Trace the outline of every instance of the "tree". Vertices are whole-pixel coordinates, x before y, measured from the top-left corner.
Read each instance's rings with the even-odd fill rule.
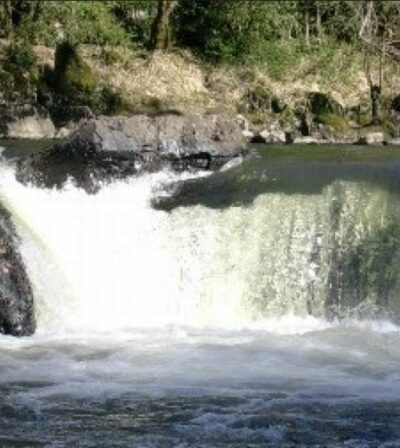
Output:
[[[379,106],[382,93],[382,80],[383,62],[385,57],[389,56],[393,59],[400,61],[400,52],[395,34],[399,27],[400,7],[398,2],[376,2],[372,0],[368,0],[363,3],[362,18],[359,33],[359,37],[365,48],[365,72],[370,91],[372,111],[372,124],[378,124],[380,120]],[[370,61],[371,57],[374,53],[379,55],[378,81],[373,79]]]
[[[178,4],[178,0],[158,0],[157,9],[157,13],[152,25],[150,38],[149,45],[149,50],[163,49],[167,49],[170,45],[171,41],[170,18],[171,14]]]

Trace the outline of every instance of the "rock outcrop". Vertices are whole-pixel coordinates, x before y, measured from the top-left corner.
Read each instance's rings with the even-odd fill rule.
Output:
[[[35,330],[35,321],[32,289],[21,257],[18,250],[18,239],[10,219],[8,212],[0,205],[0,333],[15,336],[25,336],[33,334]]]
[[[173,114],[153,116],[139,114],[128,118],[102,116],[96,119],[83,120],[78,129],[65,140],[56,144],[49,150],[32,155],[18,162],[17,179],[24,183],[31,182],[47,187],[60,187],[69,177],[79,186],[91,192],[96,192],[101,183],[110,179],[122,178],[143,172],[154,172],[166,167],[174,170],[193,169],[217,169],[231,159],[243,154],[243,136],[239,125],[234,121],[218,115],[202,115],[184,116]]]

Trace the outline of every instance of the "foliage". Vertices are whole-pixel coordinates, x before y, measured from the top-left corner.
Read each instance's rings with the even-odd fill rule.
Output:
[[[345,131],[348,127],[347,121],[341,116],[333,113],[322,113],[318,115],[317,114],[316,119],[315,119],[317,123],[320,123],[329,126],[335,130],[338,131]]]
[[[36,84],[37,84],[39,77],[37,62],[37,57],[30,47],[26,45],[22,45],[17,42],[6,47],[0,69],[0,86],[6,98],[11,99],[16,94],[23,98],[28,98],[34,94]]]
[[[65,39],[76,44],[81,43],[105,45],[129,45],[130,41],[129,35],[119,22],[113,12],[117,2],[103,1],[45,1],[39,15],[35,16],[27,13],[22,19],[16,30],[17,35],[25,39],[38,44],[43,44],[51,46]]]
[[[174,46],[189,52],[208,64],[220,64],[229,72],[228,65],[255,68],[264,74],[263,84],[268,85],[269,80],[288,81],[294,78],[315,76],[316,84],[320,80],[345,83],[353,77],[352,69],[361,67],[364,56],[360,31],[370,4],[373,10],[365,33],[381,43],[400,42],[400,3],[388,1],[302,0],[273,1],[269,0],[179,0],[168,21],[168,34]],[[63,0],[0,0],[0,37],[5,38],[5,47],[11,42],[0,63],[0,86],[4,93],[17,88],[26,96],[30,95],[35,85],[41,82],[39,73],[43,73],[45,85],[65,96],[68,101],[80,103],[89,101],[96,110],[129,111],[134,106],[124,103],[121,94],[100,85],[97,75],[80,58],[76,49],[82,44],[97,45],[97,62],[115,67],[123,64],[121,47],[127,47],[147,57],[151,32],[161,0]],[[249,82],[240,87],[234,103],[243,95],[244,90],[248,87],[250,108],[255,111],[261,108],[265,114],[282,108],[274,105],[273,96],[261,86]],[[55,70],[39,67],[30,46],[38,44],[57,49]],[[335,107],[315,112],[324,121],[342,113]],[[69,57],[65,41],[75,50]],[[375,63],[377,67],[379,50],[375,50]]]
[[[134,104],[131,103],[123,97],[121,93],[113,91],[106,87],[101,90],[100,95],[98,99],[97,108],[98,111],[107,115],[113,115],[128,116],[135,112],[136,108]]]

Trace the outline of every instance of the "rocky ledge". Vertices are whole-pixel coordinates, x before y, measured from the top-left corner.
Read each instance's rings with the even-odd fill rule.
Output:
[[[231,159],[244,153],[244,139],[240,127],[235,121],[219,115],[199,115],[185,116],[168,113],[163,115],[151,116],[140,114],[128,118],[101,116],[95,119],[85,119],[80,122],[77,130],[64,140],[58,142],[48,149],[31,155],[19,161],[17,169],[17,179],[23,183],[32,183],[45,187],[61,187],[67,179],[72,179],[76,185],[90,192],[96,192],[102,182],[112,179],[120,179],[136,174],[154,172],[164,168],[168,168],[177,171],[188,169],[198,169],[211,170],[219,168]]]
[[[19,242],[8,213],[1,205],[0,208],[0,333],[15,336],[27,336],[34,333],[36,324],[34,314],[33,296],[31,287],[18,247]]]

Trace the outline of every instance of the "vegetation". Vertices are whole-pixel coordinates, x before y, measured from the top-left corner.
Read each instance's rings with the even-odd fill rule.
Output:
[[[151,67],[153,50],[167,50],[194,58],[203,68],[210,86],[221,89],[221,80],[209,75],[211,67],[227,67],[242,73],[251,67],[265,77],[253,75],[253,83],[245,73],[241,80],[245,88],[235,103],[241,103],[239,110],[248,108],[250,112],[260,109],[269,113],[281,109],[275,92],[262,80],[266,77],[277,82],[290,82],[295,75],[319,73],[325,79],[346,84],[353,67],[361,67],[369,90],[370,116],[375,125],[379,122],[385,86],[385,70],[400,58],[400,3],[390,1],[300,0],[296,1],[218,0],[127,0],[81,1],[4,0],[0,4],[0,37],[3,43],[0,47],[0,86],[3,92],[16,91],[23,97],[30,97],[35,86],[59,93],[69,102],[90,104],[101,111],[132,110],[133,104],[122,99],[122,94],[104,82],[80,55],[82,47],[93,46],[101,48],[97,55],[103,64],[110,66],[127,67],[129,58],[144,58]],[[55,68],[45,68],[35,58],[32,45],[56,49]],[[315,114],[321,116],[321,121],[332,121],[332,117],[341,117],[342,113],[331,99],[325,109]],[[148,94],[147,103],[162,103],[161,99]],[[364,118],[364,111],[359,111],[357,116]],[[202,102],[199,88],[198,103]]]

